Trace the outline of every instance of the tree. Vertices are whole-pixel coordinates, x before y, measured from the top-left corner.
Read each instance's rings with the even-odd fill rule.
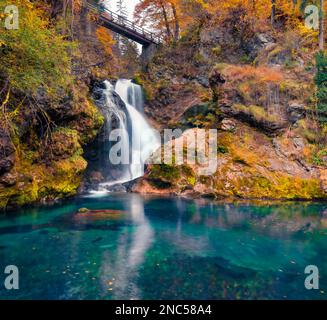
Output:
[[[276,0],[271,0],[271,24],[274,28],[275,23],[276,11]]]
[[[141,0],[138,4],[135,9],[134,16],[137,22],[154,30],[161,34],[164,33],[167,41],[169,44],[172,40],[176,41],[179,37],[180,30],[179,15],[179,0]]]
[[[317,86],[317,104],[318,118],[320,123],[323,124],[327,124],[327,54],[322,51],[321,51],[317,54],[316,58],[316,62],[317,72],[315,79],[315,82]]]
[[[324,0],[320,0],[320,15],[319,32],[319,48],[320,50],[324,50]]]
[[[33,95],[42,87],[47,93],[55,95],[63,88],[67,88],[71,83],[71,78],[67,76],[63,78],[63,74],[68,75],[70,74],[71,59],[68,53],[73,47],[72,43],[66,40],[56,32],[55,28],[50,25],[45,11],[38,8],[38,6],[26,0],[21,0],[19,10],[20,14],[19,29],[9,32],[7,32],[0,27],[0,43],[4,43],[5,45],[0,46],[0,73],[8,79],[11,87]],[[7,2],[4,0],[0,0],[0,7],[3,7]]]
[[[117,0],[116,5],[116,12],[121,18],[122,19],[127,19],[128,14],[127,12],[127,8],[124,0]],[[126,41],[125,38],[120,36],[119,34],[115,34],[114,37],[116,41],[117,45],[118,51],[121,51],[125,43],[126,45]]]
[[[171,6],[173,15],[174,25],[175,23],[174,32],[174,42],[175,42],[179,39],[180,27],[179,19],[178,6],[178,1],[176,0],[170,0],[169,2]]]
[[[117,14],[125,18],[127,18],[128,14],[126,5],[124,0],[117,0],[116,5],[116,10]]]
[[[111,35],[108,29],[102,26],[100,26],[96,31],[96,36],[103,46],[104,50],[108,56],[112,56],[113,52],[112,51],[112,47],[115,43],[115,41]]]

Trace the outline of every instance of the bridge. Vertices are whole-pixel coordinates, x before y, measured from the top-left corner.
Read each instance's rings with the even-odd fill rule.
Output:
[[[152,45],[158,45],[162,42],[162,38],[147,30],[138,26],[133,22],[124,17],[119,15],[116,13],[109,10],[103,6],[96,5],[86,2],[86,6],[87,6],[89,10],[99,15],[100,23],[105,27],[140,44],[143,46],[143,52]]]

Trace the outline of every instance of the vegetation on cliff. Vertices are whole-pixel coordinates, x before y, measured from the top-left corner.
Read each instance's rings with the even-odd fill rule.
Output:
[[[326,197],[327,188],[326,179],[327,160],[326,153],[325,96],[326,76],[324,42],[325,19],[320,18],[319,30],[308,29],[305,24],[307,1],[260,1],[246,2],[237,0],[227,1],[180,1],[172,2],[179,8],[181,38],[177,42],[172,40],[170,47],[161,50],[148,65],[146,71],[137,75],[136,80],[144,86],[148,101],[147,114],[157,119],[162,126],[190,128],[218,128],[218,168],[215,174],[205,177],[198,174],[199,165],[189,167],[195,174],[195,183],[185,186],[185,175],[173,176],[180,169],[173,164],[168,168],[161,165],[152,165],[147,176],[134,190],[162,193],[164,185],[169,193],[197,195],[205,194],[218,197],[310,199]],[[141,1],[137,15],[146,14],[147,1]],[[170,30],[174,30],[176,16],[171,14]],[[323,11],[327,3],[316,1],[316,5]],[[171,1],[158,1],[165,4],[167,11],[172,6]],[[160,29],[170,38],[165,23]],[[160,17],[165,22],[163,10]]]
[[[51,200],[75,194],[80,184],[87,163],[83,158],[83,146],[94,139],[103,123],[103,117],[93,103],[89,93],[92,81],[96,77],[106,77],[111,70],[109,66],[110,62],[109,58],[102,67],[106,72],[104,76],[96,70],[99,59],[94,57],[94,52],[104,52],[103,45],[96,35],[97,26],[91,23],[93,18],[83,12],[80,2],[53,1],[37,1],[17,0],[10,3],[17,6],[19,11],[19,25],[17,29],[5,29],[4,21],[9,15],[3,13],[0,30],[0,55],[1,59],[0,74],[0,154],[0,208],[26,204],[37,201]],[[8,1],[0,0],[0,13],[5,12]],[[84,42],[89,31],[92,35],[92,41]]]
[[[205,194],[216,197],[319,198],[325,198],[327,189],[326,104],[326,79],[325,22],[323,13],[326,8],[326,1],[313,1],[320,12],[317,30],[305,27],[307,1],[269,0],[244,1],[240,0],[140,0],[135,11],[135,18],[141,25],[149,26],[161,36],[163,43],[151,61],[141,69],[137,46],[127,39],[114,35],[98,23],[97,14],[86,9],[82,1],[16,0],[11,3],[19,7],[19,28],[13,31],[0,26],[0,208],[47,200],[51,200],[75,194],[80,184],[87,164],[83,157],[83,147],[95,138],[104,121],[89,94],[94,83],[109,78],[134,76],[135,81],[143,86],[147,100],[146,114],[162,127],[180,127],[184,129],[207,128],[218,129],[218,169],[214,175],[206,177],[199,173],[199,166],[167,164],[153,165],[142,182],[148,190],[161,192],[165,190],[181,194]],[[4,9],[8,1],[0,0],[1,22],[8,17]],[[121,4],[120,14],[126,15]]]

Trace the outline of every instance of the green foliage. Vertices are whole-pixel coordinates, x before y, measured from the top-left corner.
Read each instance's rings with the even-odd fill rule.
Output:
[[[170,182],[173,182],[179,179],[180,177],[180,173],[177,167],[171,165],[163,164],[158,164],[160,165],[156,165],[152,168],[150,176],[153,177],[159,177],[166,180]]]
[[[326,165],[326,160],[325,162],[324,158],[327,157],[327,149],[323,149],[325,150],[321,150],[316,153],[313,157],[313,163],[317,165]]]
[[[228,153],[228,148],[225,146],[218,145],[217,150],[218,153],[224,154]]]
[[[325,52],[321,52],[317,54],[316,59],[317,73],[315,78],[315,82],[317,86],[317,105],[318,117],[321,124],[326,124],[327,122],[327,55]]]
[[[72,43],[66,40],[60,35],[56,33],[54,28],[50,26],[44,11],[39,9],[28,1],[19,1],[19,30],[10,30],[0,27],[0,57],[1,61],[0,70],[0,74],[9,80],[10,86],[24,92],[35,94],[41,87],[49,94],[54,95],[62,93],[60,89],[66,89],[71,82],[69,49],[72,49]],[[5,0],[0,0],[0,9],[3,13],[3,8],[9,3]]]

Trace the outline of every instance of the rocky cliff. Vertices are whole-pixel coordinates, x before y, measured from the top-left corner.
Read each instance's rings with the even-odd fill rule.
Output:
[[[45,0],[33,3],[21,2],[21,28],[17,32],[0,28],[1,39],[0,52],[2,64],[0,72],[0,99],[1,103],[0,130],[0,209],[14,207],[37,202],[49,201],[77,194],[87,163],[83,156],[83,148],[95,138],[103,123],[103,116],[93,103],[90,92],[94,81],[104,79],[111,75],[113,68],[111,58],[105,54],[105,50],[96,35],[96,23],[83,8],[75,12],[73,23],[71,17],[62,18],[62,3],[48,1],[48,8]],[[61,25],[69,21],[69,36],[63,37],[62,34],[68,33]],[[33,92],[32,88],[38,76],[42,79]],[[48,54],[48,62],[41,54]],[[50,78],[57,69],[56,78]],[[67,80],[66,87],[62,83],[63,79]],[[22,84],[26,85],[26,89],[22,89]],[[60,69],[64,64],[67,69]],[[1,1],[0,6],[7,3]],[[34,19],[34,24],[29,23]]]
[[[181,128],[185,129],[182,139],[199,128],[218,129],[218,168],[214,174],[205,176],[199,174],[200,165],[187,165],[165,164],[149,166],[146,176],[134,187],[134,191],[144,193],[171,193],[183,195],[225,198],[322,199],[327,198],[327,184],[326,129],[317,123],[315,115],[315,87],[313,79],[316,71],[312,36],[309,31],[291,30],[282,29],[277,32],[266,32],[251,31],[242,37],[235,29],[230,21],[217,23],[213,17],[185,34],[176,47],[161,50],[143,73],[138,75],[135,80],[144,86],[147,98],[147,115],[157,121],[161,128]]]

